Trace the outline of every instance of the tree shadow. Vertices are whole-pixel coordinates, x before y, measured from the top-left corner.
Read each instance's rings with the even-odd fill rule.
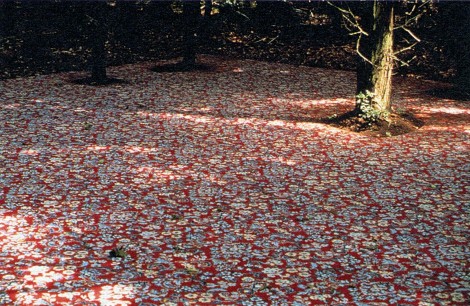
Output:
[[[150,70],[154,72],[161,73],[183,72],[197,71],[208,72],[212,72],[216,71],[216,67],[210,65],[197,63],[198,64],[190,65],[180,62],[178,63],[174,63],[159,65],[154,66]]]
[[[332,116],[324,119],[322,123],[328,124],[337,127],[370,136],[385,137],[397,136],[413,132],[425,125],[424,121],[418,118],[412,113],[408,111],[402,112],[394,112],[390,113],[387,119],[378,119],[370,121],[362,117],[355,109],[338,116]]]
[[[97,80],[93,78],[89,77],[85,77],[87,78],[83,78],[70,80],[70,84],[71,83],[78,85],[97,86],[105,86],[119,84],[129,84],[129,82],[128,81],[117,78],[107,78],[104,80]]]
[[[460,89],[456,87],[445,87],[441,88],[438,88],[432,89],[426,92],[428,94],[434,97],[438,98],[454,100],[461,102],[469,102],[470,100],[470,93],[468,90],[466,91]]]

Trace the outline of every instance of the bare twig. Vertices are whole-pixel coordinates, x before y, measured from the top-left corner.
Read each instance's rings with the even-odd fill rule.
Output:
[[[358,34],[362,35],[369,36],[369,35],[361,26],[357,20],[357,16],[353,13],[349,7],[348,8],[347,10],[338,6],[333,3],[329,1],[327,3],[335,8],[341,12],[342,14],[343,19],[347,21],[353,27],[359,31],[352,33],[348,34],[351,35],[358,35]]]
[[[270,44],[274,41],[279,37],[279,35],[271,39],[268,43],[269,44]]]
[[[360,35],[359,35],[357,40],[356,43],[356,51],[359,56],[365,61],[374,66],[374,63],[365,56],[360,52],[360,41],[362,36]]]
[[[394,54],[399,54],[412,49],[418,44],[418,42],[414,42],[416,43],[410,44],[410,45],[399,50],[394,52]]]
[[[414,41],[421,42],[421,39],[415,35],[412,31],[405,27],[402,27],[402,29],[406,32],[412,37],[414,37],[412,38],[416,40]]]
[[[399,62],[401,66],[410,66],[410,64],[409,63],[413,61],[416,57],[417,56],[412,56],[414,57],[407,61],[405,61],[399,58],[394,54],[393,56],[392,54],[393,59],[397,62]]]

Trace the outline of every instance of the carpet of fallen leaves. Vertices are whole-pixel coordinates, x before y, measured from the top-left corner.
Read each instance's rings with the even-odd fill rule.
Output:
[[[152,61],[109,68],[110,77],[127,81],[98,87],[74,82],[87,76],[85,72],[71,72],[3,80],[0,105],[0,305],[198,305],[468,305],[469,237],[470,110],[467,102],[428,96],[429,89],[445,85],[433,82],[398,80],[393,99],[397,108],[411,111],[426,124],[412,133],[395,137],[372,137],[325,125],[320,119],[351,109],[355,84],[354,73],[342,71],[208,56],[201,56],[198,61],[211,69],[180,72],[159,70]],[[174,63],[162,62],[158,67]]]

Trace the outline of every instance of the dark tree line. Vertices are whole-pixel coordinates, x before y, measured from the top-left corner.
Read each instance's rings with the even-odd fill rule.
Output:
[[[106,66],[128,60],[136,60],[158,58],[165,51],[168,58],[181,56],[181,67],[184,71],[195,66],[197,52],[214,53],[231,48],[243,48],[244,55],[269,57],[276,52],[275,48],[292,48],[299,43],[308,46],[333,46],[350,42],[340,14],[324,2],[204,1],[50,1],[37,2],[17,1],[2,1],[0,5],[0,65],[7,68],[10,62],[21,63],[16,66],[34,70],[34,66],[53,65],[59,53],[62,69],[89,69],[91,76],[97,83],[107,82]],[[416,60],[412,67],[418,67],[423,61],[432,61],[436,65],[442,65],[443,57],[460,90],[468,89],[469,12],[469,5],[463,2],[434,3],[435,12],[429,11],[413,29],[422,40],[417,46],[404,53],[405,60],[413,55],[414,50],[427,53]],[[376,90],[367,75],[378,75],[377,65],[371,65],[367,61],[390,62],[390,56],[379,58],[373,46],[386,45],[387,39],[380,41],[390,24],[386,20],[400,20],[404,15],[396,3],[382,2],[374,3],[354,2],[347,4],[357,11],[364,31],[372,35],[363,35],[358,51],[361,55],[358,61],[358,92],[372,91],[377,96],[387,97],[390,93],[386,90]],[[87,65],[74,64],[76,55],[88,58]],[[234,34],[246,40],[242,43],[227,41]],[[270,47],[269,53],[257,51],[258,46]],[[337,55],[332,62],[341,62],[345,59]],[[379,69],[383,73],[390,75],[391,70]],[[400,44],[402,39],[397,36],[394,44]],[[302,52],[296,52],[295,58],[303,56]],[[395,71],[406,69],[395,65]],[[390,105],[384,105],[383,109],[389,109]],[[396,16],[391,18],[393,12]]]

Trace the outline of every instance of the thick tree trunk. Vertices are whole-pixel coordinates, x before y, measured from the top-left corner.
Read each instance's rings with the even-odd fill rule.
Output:
[[[363,35],[360,42],[359,49],[360,54],[357,69],[357,94],[364,94],[371,98],[366,100],[374,110],[388,112],[391,110],[391,98],[392,78],[393,64],[394,60],[393,55],[393,38],[394,16],[394,6],[393,2],[385,2],[374,0],[372,11],[373,9],[372,19],[366,17],[362,18],[365,22],[364,29],[368,34],[368,36]],[[356,106],[356,111],[361,112],[359,102]],[[370,95],[366,94],[370,91]],[[363,99],[360,103],[364,103]]]

